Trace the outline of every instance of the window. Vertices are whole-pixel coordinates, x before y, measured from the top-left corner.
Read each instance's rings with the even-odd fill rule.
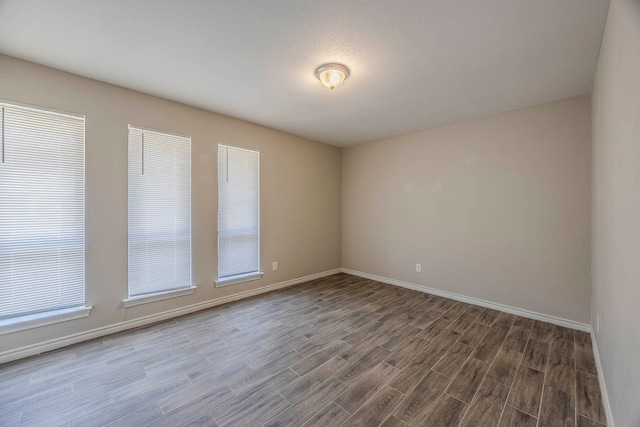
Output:
[[[0,102],[1,113],[0,178],[0,334],[70,319],[87,316],[89,308],[85,307],[84,222],[85,185],[84,180],[84,144],[85,118],[80,116]]]
[[[259,152],[255,151],[223,145],[218,145],[218,276],[217,287],[261,278],[260,266],[259,199]]]
[[[129,126],[129,183],[128,206],[129,278],[129,298],[124,301],[126,307],[194,292],[191,277],[191,138]]]

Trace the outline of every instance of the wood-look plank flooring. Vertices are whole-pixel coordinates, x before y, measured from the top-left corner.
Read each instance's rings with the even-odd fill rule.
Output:
[[[36,425],[47,426],[368,426],[604,426],[606,422],[589,334],[344,274],[339,274],[146,327],[102,338],[0,366],[0,426]]]

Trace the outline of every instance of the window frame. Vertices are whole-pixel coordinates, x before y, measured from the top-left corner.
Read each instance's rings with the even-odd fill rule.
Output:
[[[214,282],[215,287],[222,287],[251,281],[260,280],[264,274],[261,267],[261,182],[260,178],[261,172],[261,153],[259,149],[252,149],[244,147],[234,146],[228,144],[218,143],[216,148],[217,150],[216,172],[217,180],[217,218],[216,222],[217,254],[217,278]],[[255,271],[220,277],[220,227],[220,184],[219,180],[220,168],[220,157],[219,153],[221,147],[251,152],[258,154],[257,169],[257,229],[257,270]]]
[[[79,306],[66,306],[5,317],[0,320],[0,335],[26,330],[82,318],[89,316],[92,306],[87,306],[86,285],[87,287],[86,272],[86,184],[86,115],[68,112],[50,108],[17,102],[4,99],[0,99],[0,106],[2,113],[0,126],[2,135],[1,137],[2,163],[5,159],[6,140],[5,119],[5,110],[6,106],[21,109],[33,110],[37,112],[82,120],[82,204],[81,208],[82,214],[82,248],[83,256],[82,260],[83,300]]]
[[[192,194],[192,138],[191,136],[129,124],[128,127],[127,148],[128,152],[127,173],[128,178],[127,193],[127,266],[127,298],[123,299],[123,304],[125,308],[178,297],[193,294],[197,288],[193,282],[193,258],[192,205],[193,201]],[[190,273],[189,285],[181,288],[160,291],[137,295],[131,295],[130,279],[131,273],[131,255],[130,222],[131,220],[129,207],[130,187],[129,167],[131,162],[131,158],[129,154],[132,130],[139,131],[143,133],[147,132],[172,137],[184,138],[189,140],[189,275]],[[140,160],[144,162],[144,155]]]

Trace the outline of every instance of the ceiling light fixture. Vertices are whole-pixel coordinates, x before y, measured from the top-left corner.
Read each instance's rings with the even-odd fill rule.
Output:
[[[332,90],[342,85],[343,83],[349,75],[349,69],[345,66],[341,64],[334,63],[331,63],[320,66],[317,70],[316,75],[322,84],[322,85]]]

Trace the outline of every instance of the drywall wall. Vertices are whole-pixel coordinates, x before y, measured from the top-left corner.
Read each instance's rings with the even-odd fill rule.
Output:
[[[0,56],[0,99],[29,104],[86,115],[86,300],[93,308],[90,317],[0,336],[0,353],[47,340],[78,333],[290,280],[340,267],[340,195],[341,153],[340,149],[213,113],[81,77],[6,56]],[[197,289],[194,294],[124,309],[121,300],[127,297],[127,141],[129,124],[192,136],[192,234],[193,279]],[[217,276],[217,143],[259,149],[261,153],[261,263],[265,273],[264,279],[215,289],[213,283]],[[278,261],[278,271],[271,271],[271,261]]]
[[[342,264],[346,268],[584,323],[590,321],[590,101],[587,95],[380,141],[342,150]],[[416,273],[416,263],[422,264],[422,273]]]
[[[593,283],[592,322],[615,426],[631,427],[640,425],[640,406],[637,401],[640,394],[640,140],[640,3],[636,0],[611,0],[593,91],[593,178],[592,279]]]

